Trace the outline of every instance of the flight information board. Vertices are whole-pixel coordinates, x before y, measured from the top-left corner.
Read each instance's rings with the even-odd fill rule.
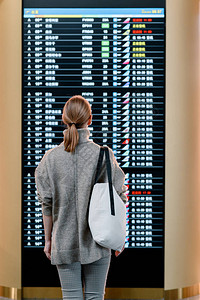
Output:
[[[126,179],[125,183],[128,187],[127,222],[127,234],[125,248],[163,249],[164,241],[164,199],[165,97],[165,12],[164,7],[154,7],[150,8],[142,7],[109,7],[89,8],[41,7],[38,0],[38,7],[29,7],[25,1],[23,9],[23,248],[44,248],[44,233],[41,207],[37,200],[34,171],[46,151],[60,144],[63,140],[63,133],[64,127],[61,121],[62,110],[65,103],[71,96],[79,94],[88,100],[92,108],[93,120],[90,128],[90,138],[95,142],[101,145],[108,145],[113,151],[120,166],[126,174]]]

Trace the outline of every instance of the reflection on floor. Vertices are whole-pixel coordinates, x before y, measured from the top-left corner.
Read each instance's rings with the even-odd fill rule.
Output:
[[[200,300],[200,295],[196,296],[187,298],[182,299],[184,300]],[[12,299],[8,298],[0,297],[0,300],[10,300]],[[26,299],[25,297],[24,300],[37,300],[36,298]],[[42,300],[50,300],[48,299],[39,299]],[[53,300],[61,300],[59,299],[50,299]],[[155,300],[153,299],[144,299],[147,300]],[[138,299],[132,299],[131,300],[136,300]],[[121,299],[117,299],[115,300],[119,300]],[[165,299],[161,299],[159,300],[163,300]],[[124,299],[122,300],[126,300],[126,299]],[[105,299],[108,300],[110,299]],[[130,299],[127,299],[128,300],[130,300]]]

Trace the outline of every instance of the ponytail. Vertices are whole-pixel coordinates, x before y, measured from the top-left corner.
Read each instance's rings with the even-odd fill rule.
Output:
[[[81,96],[77,95],[79,96],[74,96],[67,101],[63,109],[62,119],[63,121],[68,127],[64,132],[64,143],[65,151],[70,152],[74,152],[77,145],[79,141],[79,134],[77,128],[82,128],[86,126],[89,119],[91,115],[91,108],[89,102]]]
[[[74,123],[72,125],[71,124],[67,130],[65,130],[64,135],[64,139],[65,151],[70,152],[74,152],[75,148],[78,143],[79,139],[79,135],[76,127]]]

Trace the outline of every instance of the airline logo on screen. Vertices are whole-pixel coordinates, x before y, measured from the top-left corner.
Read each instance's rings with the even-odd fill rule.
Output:
[[[24,210],[23,222],[24,234],[24,247],[44,247],[44,239],[41,208],[38,203],[35,189],[34,172],[35,168],[47,150],[56,146],[62,142],[62,132],[63,128],[61,122],[62,109],[67,99],[75,94],[80,94],[91,103],[93,115],[93,121],[90,127],[91,137],[94,141],[102,145],[107,145],[112,148],[119,164],[126,174],[127,196],[129,201],[127,205],[127,227],[126,248],[163,248],[164,210],[164,160],[165,86],[165,21],[163,8],[141,9],[112,8],[102,9],[47,9],[41,8],[35,9],[25,8],[23,23],[23,111],[24,144],[23,183],[24,196],[23,200]]]

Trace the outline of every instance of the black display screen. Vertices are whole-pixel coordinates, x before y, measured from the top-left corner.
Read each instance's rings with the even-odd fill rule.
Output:
[[[117,259],[113,259],[107,285],[114,287],[163,287],[164,275],[163,267],[164,237],[164,197],[165,143],[165,1],[123,1],[123,5],[115,1],[100,1],[94,5],[89,1],[74,4],[64,1],[54,1],[24,0],[23,7],[23,155],[23,286],[56,286],[60,282],[41,279],[49,267],[50,275],[55,273],[54,267],[48,265],[42,250],[44,246],[44,233],[41,207],[37,200],[34,173],[36,167],[46,151],[60,144],[63,140],[62,132],[65,128],[61,120],[62,110],[65,103],[71,96],[80,94],[91,103],[93,118],[92,125],[89,127],[93,141],[101,145],[108,145],[113,151],[120,166],[126,174],[125,183],[128,187],[127,196],[129,201],[127,205],[127,235],[124,253]],[[35,278],[32,274],[41,268],[41,277]],[[119,280],[115,275],[115,268],[120,269]],[[129,278],[130,267],[134,277]]]

